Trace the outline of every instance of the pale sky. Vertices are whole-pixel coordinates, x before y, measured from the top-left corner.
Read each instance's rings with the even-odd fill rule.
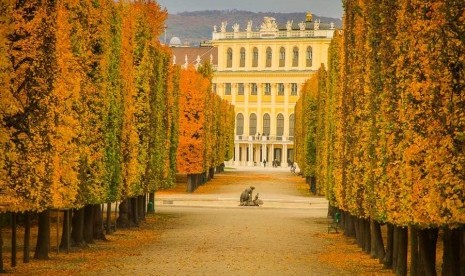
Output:
[[[342,0],[257,0],[255,1],[247,0],[169,0],[157,0],[163,9],[165,6],[170,14],[175,14],[186,11],[215,10],[229,10],[233,9],[257,12],[281,12],[285,13],[294,12],[300,12],[311,11],[314,15],[337,18],[341,18],[343,13],[342,8]]]

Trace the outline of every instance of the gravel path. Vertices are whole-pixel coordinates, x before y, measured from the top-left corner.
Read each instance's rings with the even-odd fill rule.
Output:
[[[324,238],[327,228],[327,203],[324,199],[301,195],[296,186],[302,179],[289,173],[288,169],[275,169],[269,168],[256,171],[237,169],[218,176],[209,184],[211,192],[201,192],[192,194],[180,193],[157,193],[156,213],[167,218],[167,222],[160,226],[161,236],[154,244],[144,246],[141,254],[123,257],[93,275],[355,275],[353,271],[338,269],[326,262],[318,262],[318,256],[331,241]],[[250,185],[254,185],[265,203],[262,207],[238,207],[239,194]]]

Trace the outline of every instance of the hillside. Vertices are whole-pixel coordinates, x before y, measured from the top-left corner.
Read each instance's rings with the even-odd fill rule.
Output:
[[[175,36],[180,38],[183,43],[188,43],[193,46],[198,44],[203,41],[211,39],[214,24],[215,25],[219,26],[223,20],[228,22],[228,31],[230,31],[231,27],[234,23],[240,24],[241,29],[245,28],[247,21],[252,20],[253,22],[254,28],[259,27],[263,20],[263,17],[268,16],[274,17],[279,24],[284,24],[289,20],[293,20],[295,25],[305,19],[305,12],[297,13],[258,13],[246,11],[232,10],[221,11],[215,10],[211,11],[206,11],[186,12],[175,14],[170,14],[167,21],[166,42],[169,43],[170,39]],[[334,22],[338,28],[341,26],[341,20],[339,19],[325,17],[321,17],[317,15],[313,15],[313,19],[319,19],[323,22]],[[164,41],[164,35],[160,40]]]

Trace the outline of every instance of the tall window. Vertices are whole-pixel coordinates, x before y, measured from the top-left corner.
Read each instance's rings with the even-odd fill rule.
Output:
[[[284,84],[282,83],[278,83],[278,96],[283,96],[284,94]]]
[[[269,83],[265,83],[264,92],[265,95],[271,95],[271,84]]]
[[[238,95],[244,95],[244,83],[238,83]]]
[[[269,46],[266,50],[266,67],[271,67],[272,65],[272,51],[270,47]]]
[[[293,114],[291,114],[289,118],[289,136],[293,137],[294,136],[295,122],[295,115]]]
[[[244,117],[242,113],[238,113],[236,119],[236,135],[243,135],[244,127]]]
[[[298,47],[294,47],[293,50],[293,54],[292,65],[293,67],[297,67],[299,62],[299,51]]]
[[[283,136],[284,132],[284,116],[282,114],[278,114],[277,119],[277,123],[276,136],[280,136],[279,137]]]
[[[257,84],[255,83],[251,83],[251,95],[257,95],[258,89]]]
[[[252,67],[258,67],[258,50],[255,46],[253,49],[253,54]]]
[[[231,83],[225,83],[225,95],[231,95]]]
[[[285,57],[286,53],[285,52],[285,48],[283,47],[280,48],[279,61],[279,67],[284,67],[285,65]]]
[[[255,113],[253,113],[250,115],[249,122],[249,135],[256,135],[257,129],[257,117]]]
[[[213,84],[212,85],[212,91],[215,93],[217,93],[217,84],[215,83]]]
[[[232,67],[233,53],[232,49],[230,48],[228,48],[227,53],[227,62],[226,66],[227,68],[231,68]]]
[[[312,65],[312,55],[313,57],[312,51],[312,47],[310,46],[308,46],[306,52],[306,65],[307,67],[311,67]]]
[[[297,83],[292,83],[291,86],[291,96],[297,96],[298,88],[298,87]]]
[[[263,135],[265,136],[269,136],[270,134],[270,115],[266,113],[263,116]]]
[[[246,54],[245,49],[246,48],[241,48],[240,51],[240,59],[239,66],[241,67],[245,67]]]

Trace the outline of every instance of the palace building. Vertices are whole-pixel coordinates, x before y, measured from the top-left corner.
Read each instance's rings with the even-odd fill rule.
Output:
[[[331,23],[313,22],[311,14],[307,13],[305,20],[296,24],[290,20],[281,26],[272,17],[265,17],[260,26],[255,27],[250,20],[242,31],[236,22],[228,32],[227,22],[222,22],[219,28],[214,25],[212,38],[202,50],[192,50],[189,61],[188,49],[173,48],[175,62],[179,64],[198,64],[202,56],[214,61],[213,90],[223,98],[228,100],[235,106],[236,118],[234,159],[228,162],[235,165],[255,166],[262,165],[271,166],[274,160],[280,166],[287,166],[287,161],[294,159],[293,143],[294,129],[294,109],[302,85],[323,63],[327,67],[328,48],[336,27]],[[176,62],[176,57],[182,59]]]

